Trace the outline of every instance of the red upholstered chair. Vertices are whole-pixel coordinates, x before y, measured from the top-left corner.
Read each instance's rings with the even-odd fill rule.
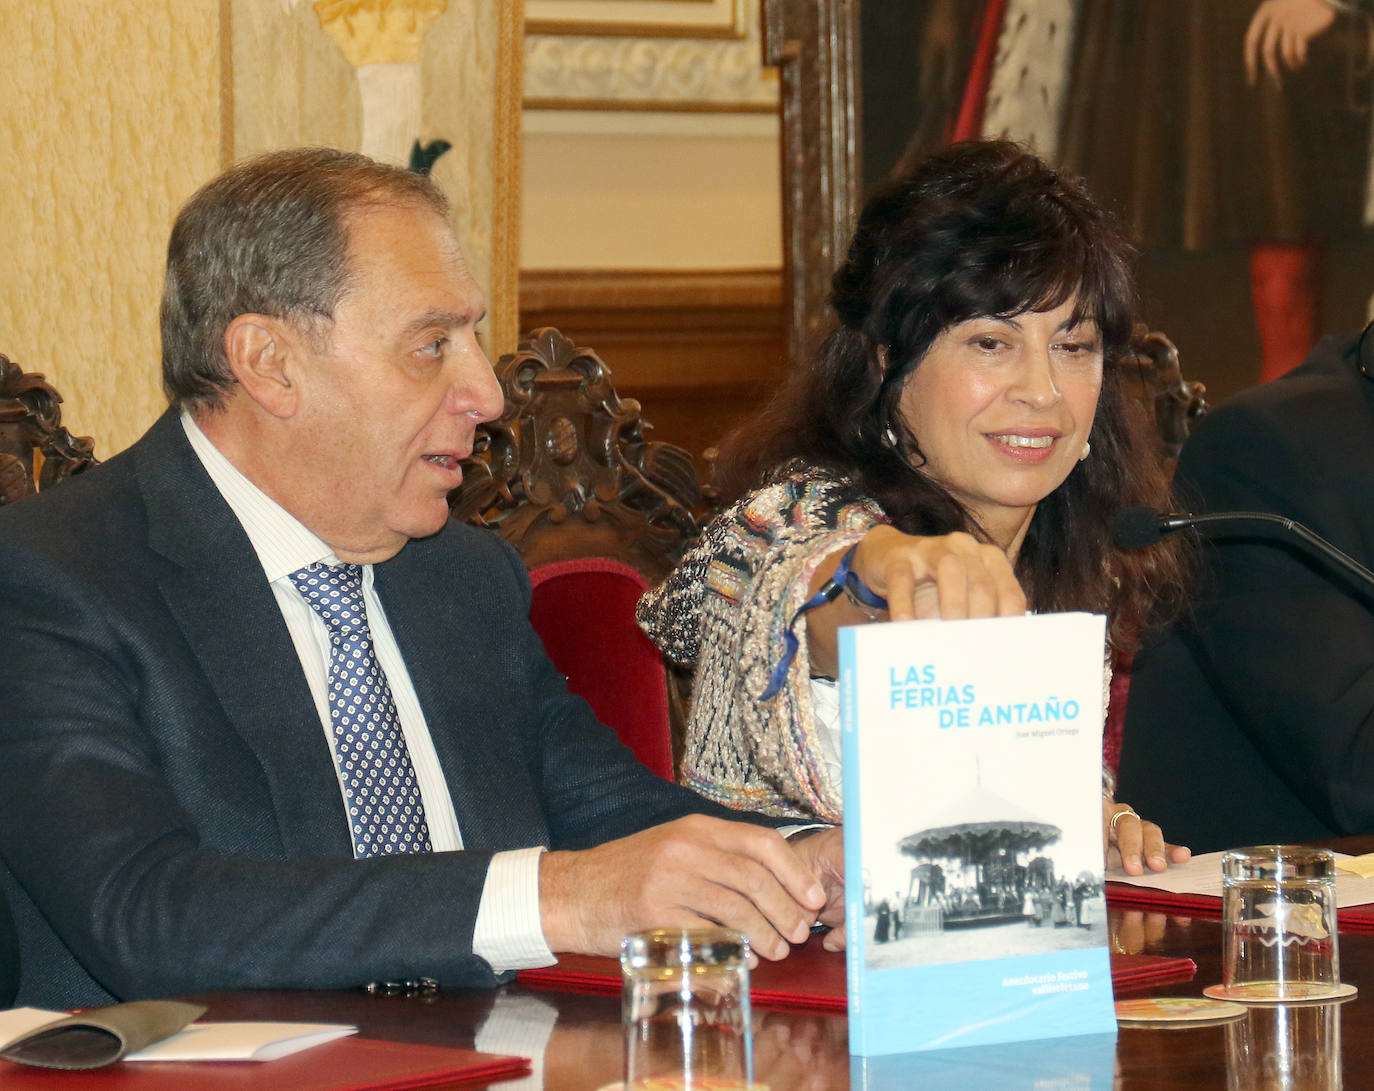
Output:
[[[670,729],[667,674],[659,651],[639,629],[634,619],[635,604],[650,584],[632,566],[610,558],[594,557],[552,562],[530,571],[532,590],[531,622],[557,669],[567,677],[570,690],[587,700],[600,720],[611,727],[646,767],[668,780],[673,778],[673,750]]]
[[[507,402],[501,417],[479,428],[477,451],[463,463],[464,484],[449,499],[455,518],[496,530],[519,551],[531,573],[534,590],[532,620],[555,664],[599,715],[656,772],[670,778],[682,743],[686,687],[691,679],[668,669],[634,623],[634,605],[642,591],[668,574],[699,531],[698,515],[706,508],[691,454],[675,445],[647,439],[639,402],[616,394],[608,367],[595,352],[546,327],[529,333],[514,353],[501,357],[495,369]]]

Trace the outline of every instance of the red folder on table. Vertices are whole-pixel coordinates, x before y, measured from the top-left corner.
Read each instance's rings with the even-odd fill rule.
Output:
[[[65,1088],[95,1091],[261,1091],[402,1091],[419,1088],[459,1087],[529,1074],[531,1064],[527,1058],[477,1052],[472,1050],[346,1037],[274,1061],[164,1062],[118,1062],[102,1068],[76,1071],[62,1071],[0,1061],[0,1087],[7,1091],[61,1091]]]
[[[818,937],[813,937],[780,962],[761,961],[750,973],[751,1002],[760,1008],[832,1012],[847,1011],[846,968],[844,953],[825,951]],[[620,993],[622,978],[619,962],[609,957],[564,955],[556,966],[519,972],[518,980],[526,985],[560,991],[594,993]],[[1134,991],[1162,983],[1191,980],[1197,966],[1191,959],[1144,955],[1111,955],[1113,984],[1116,991]]]
[[[1109,881],[1104,885],[1110,906],[1121,908],[1137,908],[1185,916],[1204,918],[1219,918],[1221,914],[1221,900],[1219,896],[1201,894],[1177,893],[1125,883]],[[1374,904],[1365,904],[1337,909],[1338,931],[1349,933],[1374,933]]]

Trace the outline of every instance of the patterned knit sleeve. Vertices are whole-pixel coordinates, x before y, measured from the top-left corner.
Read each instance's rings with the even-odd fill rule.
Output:
[[[817,568],[828,555],[851,544],[882,519],[879,508],[844,483],[814,471],[793,476],[754,493],[722,514],[669,580],[641,601],[639,619],[646,632],[674,661],[697,664],[683,771],[684,780],[699,792],[732,806],[803,818],[838,818],[838,787],[829,784],[811,713],[809,667],[803,622],[799,624],[800,649],[791,663],[783,690],[767,701],[761,699],[773,670],[786,654],[785,636]]]
[[[841,542],[858,537],[883,517],[873,502],[855,498],[851,489],[832,478],[814,471],[799,474],[748,495],[716,517],[664,582],[647,592],[638,603],[636,615],[639,625],[670,661],[686,666],[697,664],[701,649],[702,607],[709,596],[736,606],[748,593],[751,584],[781,561],[805,557],[834,538]],[[818,562],[831,551],[827,549],[816,558]]]

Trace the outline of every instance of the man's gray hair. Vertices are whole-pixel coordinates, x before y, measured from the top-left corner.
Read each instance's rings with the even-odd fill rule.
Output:
[[[286,319],[319,341],[326,338],[334,309],[349,283],[347,217],[368,205],[410,205],[429,209],[446,218],[448,200],[428,178],[360,155],[324,148],[281,150],[244,161],[201,188],[180,211],[170,237],[161,312],[163,386],[170,403],[177,408],[220,407],[225,392],[236,384],[225,353],[224,334],[230,322],[240,314],[255,313]]]

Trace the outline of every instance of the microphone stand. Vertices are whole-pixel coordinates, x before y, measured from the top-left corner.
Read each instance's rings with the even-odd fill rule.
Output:
[[[1374,572],[1302,524],[1283,516],[1265,512],[1221,512],[1196,515],[1177,513],[1160,514],[1157,526],[1161,534],[1184,529],[1195,529],[1209,536],[1216,536],[1228,530],[1249,526],[1270,534],[1277,530],[1293,535],[1308,551],[1338,567],[1353,577],[1368,590],[1374,592]]]

